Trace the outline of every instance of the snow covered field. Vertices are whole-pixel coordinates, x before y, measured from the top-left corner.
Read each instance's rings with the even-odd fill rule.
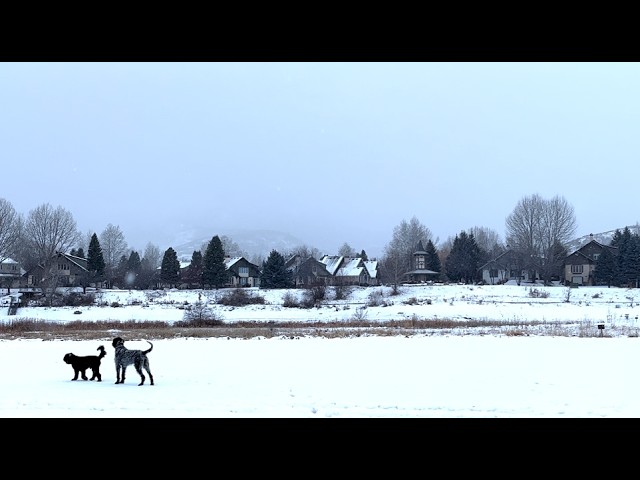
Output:
[[[335,300],[331,289],[327,289],[327,297],[317,309],[283,307],[283,297],[288,294],[302,297],[304,290],[279,290],[246,289],[247,293],[263,297],[266,303],[235,307],[220,305],[215,301],[230,290],[182,290],[160,291],[104,290],[96,294],[96,305],[77,307],[32,307],[20,308],[15,316],[8,316],[8,308],[0,309],[0,321],[14,321],[22,318],[43,320],[55,322],[117,320],[151,320],[171,322],[182,320],[187,306],[200,300],[208,303],[218,317],[229,323],[244,321],[268,322],[273,321],[325,322],[334,321],[348,322],[355,319],[378,321],[421,319],[482,320],[503,322],[570,323],[583,330],[596,329],[598,324],[604,324],[606,335],[630,335],[640,326],[640,289],[593,287],[568,288],[563,286],[507,285],[490,286],[460,285],[401,285],[398,295],[391,295],[391,287],[353,287],[345,300]]]
[[[203,338],[154,339],[149,358],[156,385],[139,385],[139,375],[129,366],[125,384],[116,386],[111,336],[100,340],[0,340],[0,363],[4,365],[0,407],[0,417],[124,418],[245,417],[311,418],[382,417],[529,418],[552,417],[640,417],[640,377],[636,372],[640,359],[640,341],[637,337],[640,290],[592,287],[576,288],[508,285],[500,286],[404,286],[400,296],[387,296],[385,288],[356,289],[347,301],[310,309],[283,308],[281,300],[285,292],[258,290],[252,293],[264,296],[267,304],[237,308],[215,306],[228,322],[250,319],[264,321],[288,319],[306,321],[342,319],[346,322],[380,290],[386,306],[367,306],[364,311],[369,319],[385,320],[402,318],[509,319],[577,322],[583,325],[584,335],[529,334],[516,336],[502,333],[473,335],[468,332],[385,336],[236,338],[219,337]],[[111,291],[99,295],[104,306],[52,308],[20,308],[17,316],[7,316],[4,306],[0,321],[31,318],[61,322],[77,320],[182,320],[185,302],[197,301],[198,291],[157,292]],[[62,361],[63,354],[93,355],[100,344],[108,351],[101,364],[102,382],[73,380],[73,369]],[[149,344],[132,333],[123,332],[128,349],[147,349]],[[599,337],[598,322],[606,323],[605,336]]]

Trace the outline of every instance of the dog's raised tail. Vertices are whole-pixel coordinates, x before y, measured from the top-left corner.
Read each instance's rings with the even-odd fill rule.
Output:
[[[106,356],[107,352],[105,350],[104,345],[103,347],[102,345],[98,347],[97,350],[100,350],[100,354],[99,354],[98,358],[101,359],[105,356]]]
[[[153,345],[150,341],[146,340],[148,341],[146,342],[150,344],[150,348],[149,349],[144,351],[143,353],[146,354],[152,351],[153,347]]]

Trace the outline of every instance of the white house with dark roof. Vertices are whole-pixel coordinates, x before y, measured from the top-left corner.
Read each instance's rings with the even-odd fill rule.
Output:
[[[20,285],[20,279],[26,272],[20,265],[18,262],[10,258],[6,258],[0,262],[0,286],[8,289],[13,288],[18,288]]]

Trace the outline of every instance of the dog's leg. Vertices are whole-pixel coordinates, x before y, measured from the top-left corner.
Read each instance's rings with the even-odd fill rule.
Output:
[[[154,385],[153,375],[151,374],[150,367],[148,359],[143,363],[144,367],[148,374],[150,379],[150,385]]]
[[[81,376],[83,380],[88,380],[87,376],[86,375],[86,368],[81,370]]]
[[[92,376],[90,379],[92,381],[96,379],[97,379],[98,382],[101,381],[101,376],[99,370],[99,366],[97,367],[92,367],[91,366],[93,375]]]
[[[78,379],[78,378],[80,371],[79,369],[74,368],[74,377],[70,380],[75,381]]]
[[[137,359],[134,364],[134,366],[137,372],[140,376],[141,378],[141,382],[137,385],[139,386],[143,385],[145,380],[145,377],[142,370],[141,365],[142,361],[138,359]]]
[[[125,382],[125,378],[126,366],[120,365],[118,365],[116,371],[117,375],[117,379],[116,384],[122,384]]]

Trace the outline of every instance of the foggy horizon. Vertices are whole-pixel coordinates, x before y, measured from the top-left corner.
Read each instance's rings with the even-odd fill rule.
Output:
[[[305,245],[335,254],[344,243],[379,258],[400,222],[416,217],[440,243],[476,226],[491,229],[504,241],[506,219],[523,197],[536,193],[546,199],[562,195],[575,210],[578,237],[635,224],[638,220],[631,199],[636,189],[635,168],[640,139],[635,130],[640,104],[636,86],[640,77],[640,63],[455,63],[215,63],[25,63],[0,62],[0,145],[3,161],[3,187],[0,193],[22,215],[45,203],[65,208],[72,214],[80,233],[103,231],[109,223],[120,227],[130,248],[141,251],[149,241],[165,249],[184,230],[210,230],[209,237],[237,230],[272,230],[298,237]]]

